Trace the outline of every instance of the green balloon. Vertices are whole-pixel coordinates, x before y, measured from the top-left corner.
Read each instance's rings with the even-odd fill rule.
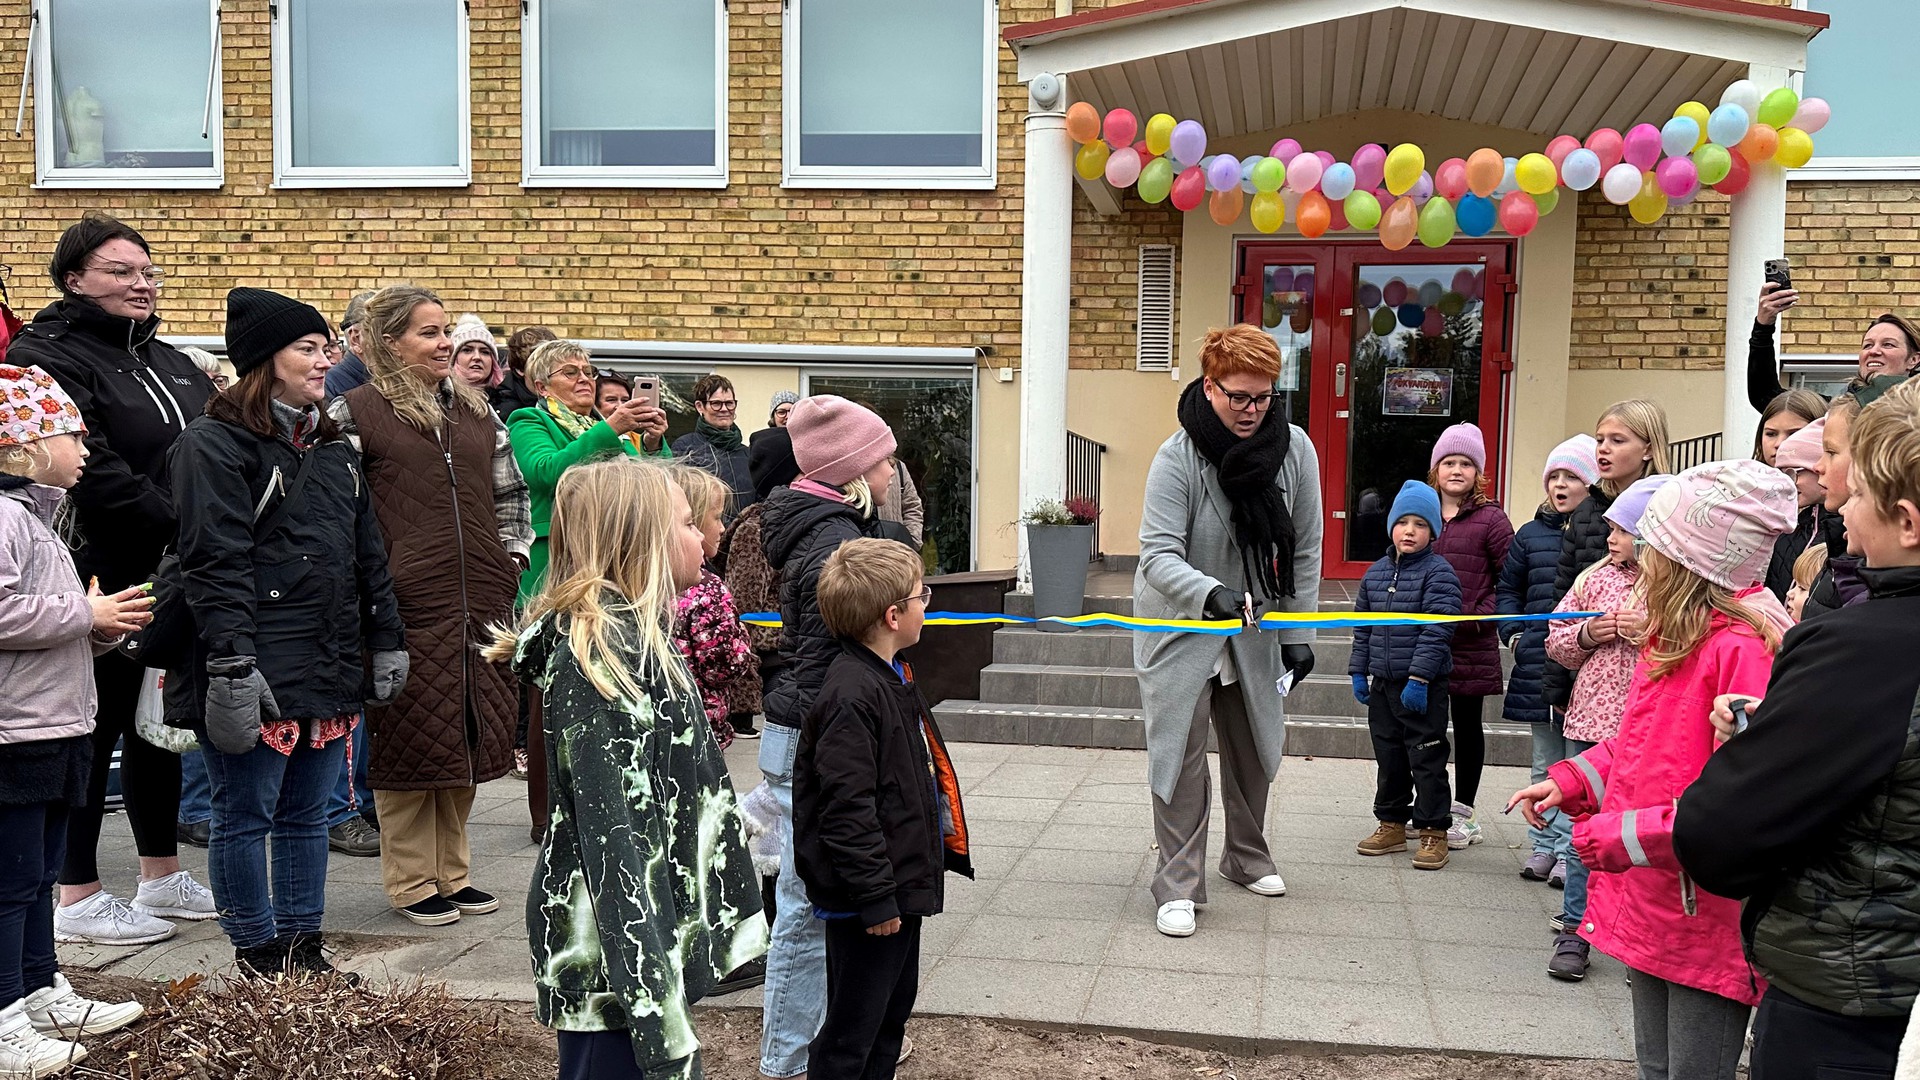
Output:
[[[1158,204],[1168,198],[1174,178],[1172,164],[1166,157],[1155,157],[1145,165],[1137,182],[1137,192],[1144,201],[1150,204]]]
[[[1543,217],[1551,213],[1557,206],[1560,199],[1559,190],[1557,187],[1545,193],[1531,196],[1536,204],[1539,215]]]
[[[1370,192],[1356,190],[1347,195],[1343,201],[1343,206],[1348,222],[1354,230],[1369,231],[1378,227],[1382,212],[1379,200]]]
[[[1763,98],[1757,111],[1757,121],[1777,128],[1786,126],[1791,120],[1799,105],[1799,97],[1790,87],[1780,87],[1770,92]]]
[[[1695,149],[1692,154],[1692,160],[1696,168],[1700,184],[1704,186],[1715,184],[1726,178],[1731,170],[1731,155],[1728,149],[1715,143],[1705,143]]]
[[[1450,291],[1443,294],[1436,306],[1443,315],[1449,317],[1458,317],[1466,310],[1466,300],[1460,293]]]
[[[1372,318],[1372,329],[1375,335],[1383,337],[1389,336],[1395,331],[1397,324],[1395,313],[1391,307],[1383,306],[1376,310]]]
[[[1254,166],[1250,178],[1255,188],[1256,193],[1269,193],[1278,191],[1285,180],[1285,166],[1279,159],[1270,156],[1261,158]]]
[[[1416,233],[1422,244],[1431,248],[1442,247],[1453,238],[1457,230],[1456,218],[1452,204],[1444,198],[1436,196],[1429,198],[1419,214]]]

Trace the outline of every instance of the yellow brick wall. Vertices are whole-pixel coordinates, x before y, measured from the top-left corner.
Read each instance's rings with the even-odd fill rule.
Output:
[[[1023,89],[1016,81],[1012,52],[999,47],[998,189],[982,192],[780,190],[782,11],[779,0],[732,0],[730,15],[730,186],[721,191],[521,188],[520,10],[517,0],[471,0],[472,186],[464,189],[273,190],[268,14],[265,2],[223,6],[226,187],[212,192],[34,190],[33,136],[0,141],[0,213],[9,224],[16,304],[32,310],[52,296],[42,266],[60,230],[86,209],[101,208],[139,227],[171,274],[161,309],[172,334],[220,333],[226,289],[242,284],[283,290],[337,317],[350,294],[406,279],[436,288],[454,311],[475,311],[501,332],[538,321],[572,336],[613,339],[977,347],[992,366],[1018,362]],[[1072,354],[1075,367],[1131,365],[1136,250],[1139,243],[1178,241],[1171,212],[1146,210],[1096,225],[1084,200],[1076,197],[1076,315]],[[18,60],[27,38],[26,2],[6,0],[0,8],[0,50]],[[1051,17],[1053,0],[1001,0],[1003,25]],[[0,100],[17,99],[21,64],[0,72]]]

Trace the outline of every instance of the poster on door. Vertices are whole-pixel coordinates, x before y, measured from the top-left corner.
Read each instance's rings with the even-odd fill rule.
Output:
[[[1383,415],[1392,416],[1425,416],[1442,417],[1451,416],[1453,371],[1448,369],[1397,367],[1385,369],[1382,384]]]

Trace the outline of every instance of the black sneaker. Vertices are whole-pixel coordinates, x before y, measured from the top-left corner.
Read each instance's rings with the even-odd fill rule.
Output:
[[[761,738],[761,732],[750,724],[743,726],[736,724],[734,728],[735,738],[752,740]]]
[[[210,820],[191,823],[176,822],[176,836],[179,843],[206,849],[210,841]]]
[[[766,975],[766,967],[764,959],[757,959],[744,964],[727,975],[713,986],[709,992],[709,996],[720,996],[753,988],[764,984]]]
[[[328,830],[329,849],[345,855],[359,857],[372,857],[380,854],[381,841],[379,831],[360,815],[355,815]]]
[[[1548,974],[1555,979],[1572,982],[1582,981],[1589,969],[1589,943],[1573,934],[1563,933],[1556,936],[1548,967]]]
[[[248,948],[237,948],[235,954],[236,966],[242,977],[271,979],[284,973],[289,955],[279,940],[275,940],[264,945]]]
[[[295,973],[337,977],[343,980],[350,986],[358,986],[362,976],[336,968],[325,957],[323,950],[323,939],[321,933],[301,933],[293,936],[286,952],[286,970],[290,973]]]
[[[490,913],[498,909],[499,901],[497,897],[473,887],[469,886],[457,892],[443,897],[462,915],[474,915]]]
[[[461,917],[461,910],[446,898],[437,895],[433,895],[415,903],[398,909],[402,915],[417,924],[429,926],[445,925],[457,922]]]

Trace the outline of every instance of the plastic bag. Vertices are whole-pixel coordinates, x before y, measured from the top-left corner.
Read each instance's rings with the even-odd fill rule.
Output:
[[[142,685],[135,711],[135,731],[142,739],[162,749],[178,754],[199,748],[198,739],[191,730],[166,726],[164,719],[164,688],[166,673],[161,669],[147,668],[144,672]]]

